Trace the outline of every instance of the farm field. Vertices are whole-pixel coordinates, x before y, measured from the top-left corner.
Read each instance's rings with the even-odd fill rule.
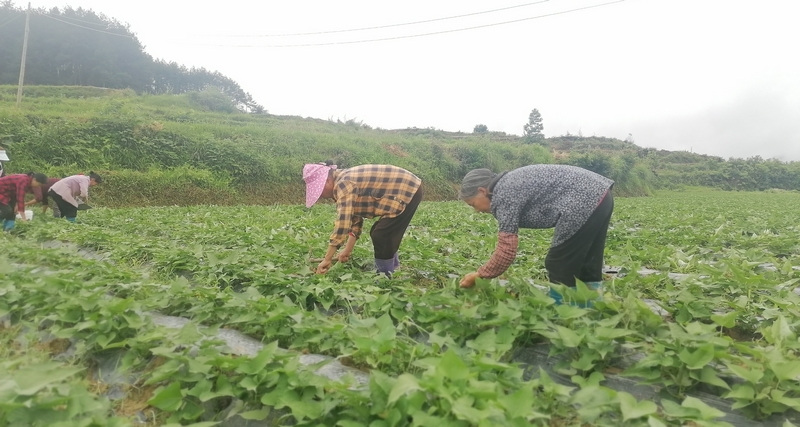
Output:
[[[800,418],[800,341],[800,194],[796,192],[735,193],[718,191],[663,192],[648,198],[617,198],[606,251],[609,273],[604,298],[591,309],[555,305],[540,286],[547,286],[544,259],[553,230],[522,230],[518,259],[500,280],[480,281],[474,290],[458,289],[458,279],[486,261],[494,248],[497,222],[489,215],[479,214],[462,202],[423,202],[400,248],[401,267],[391,280],[374,275],[368,232],[357,245],[350,263],[335,265],[326,276],[312,274],[313,260],[323,255],[334,222],[334,206],[173,207],[129,209],[94,209],[80,214],[76,225],[40,215],[0,237],[0,426],[125,426],[129,425],[266,426],[278,425],[339,426],[718,426],[735,425],[794,426]],[[553,363],[546,368],[523,362],[526,352],[545,348]],[[614,377],[658,391],[652,396],[610,386]],[[220,338],[223,333],[247,340],[257,348],[249,352]],[[578,300],[594,296],[581,286],[569,296]],[[334,363],[341,375],[324,375]],[[701,396],[717,396],[716,405]]]

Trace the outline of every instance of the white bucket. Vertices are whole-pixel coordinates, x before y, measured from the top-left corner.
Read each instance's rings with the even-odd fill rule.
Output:
[[[27,220],[32,220],[34,214],[32,210],[25,210],[25,215]],[[20,214],[18,213],[17,212],[16,216],[18,219],[21,218]]]

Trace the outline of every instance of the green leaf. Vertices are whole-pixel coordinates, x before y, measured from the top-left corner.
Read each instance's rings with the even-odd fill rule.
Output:
[[[255,391],[258,386],[258,382],[256,380],[254,376],[247,376],[242,379],[239,384],[247,390],[251,391]]]
[[[724,363],[730,371],[741,378],[753,384],[757,384],[764,374],[761,370],[752,369],[752,370],[745,368],[726,362]]]
[[[588,371],[595,367],[595,363],[599,358],[597,354],[592,352],[586,352],[581,356],[579,360],[573,360],[570,364],[570,366],[578,370],[583,371]]]
[[[578,347],[581,343],[583,339],[583,335],[578,334],[572,330],[559,325],[556,325],[557,332],[562,341],[564,346],[570,348]]]
[[[198,397],[204,393],[210,392],[213,386],[213,384],[210,380],[206,379],[201,379],[196,383],[194,387],[187,391],[187,395]]]
[[[243,419],[248,420],[263,420],[269,415],[270,411],[270,407],[265,407],[259,410],[247,411],[239,414]]]
[[[725,389],[730,390],[730,387],[725,381],[718,377],[717,373],[714,369],[709,366],[702,367],[702,370],[700,376],[700,381],[708,384],[720,387]]]
[[[680,405],[670,400],[662,399],[661,404],[663,408],[664,414],[670,417],[679,418],[685,418],[694,419],[700,416],[699,411],[693,408],[688,408]]]
[[[707,344],[700,347],[693,352],[691,352],[687,349],[682,350],[679,356],[680,360],[690,369],[701,369],[714,359],[715,350],[713,344]]]
[[[467,346],[474,349],[482,352],[493,353],[498,350],[498,344],[497,335],[494,329],[489,329],[484,331],[480,334],[473,340],[467,341]]]
[[[681,405],[686,408],[692,408],[698,410],[700,414],[701,419],[705,420],[709,420],[725,416],[725,413],[719,410],[708,405],[699,399],[689,396],[684,399]]]
[[[765,338],[771,339],[770,341],[772,344],[779,345],[783,342],[790,340],[794,340],[795,336],[789,324],[784,316],[779,315],[775,320],[770,328],[770,334]]]
[[[615,328],[599,327],[594,330],[593,334],[598,338],[605,340],[611,340],[632,334],[634,331],[627,329],[621,328]],[[581,310],[586,313],[586,310]]]
[[[499,301],[496,307],[497,317],[502,320],[506,322],[510,321],[517,318],[521,315],[520,311],[513,309],[509,308],[508,305],[501,301]]]
[[[272,343],[265,345],[261,351],[253,358],[242,364],[236,370],[245,374],[253,375],[263,371],[270,362],[273,361],[277,347],[277,341],[273,341]]]
[[[796,410],[800,409],[800,399],[786,396],[787,391],[783,390],[773,390],[770,394],[771,402],[777,403],[791,408]]]
[[[722,315],[711,314],[711,320],[718,325],[727,328],[733,328],[735,325],[735,321],[739,312],[737,311],[732,311]]]
[[[446,378],[456,381],[466,379],[469,377],[469,370],[466,365],[453,349],[449,349],[442,357],[440,362],[437,367],[437,372],[440,372]]]
[[[201,341],[205,336],[199,332],[197,324],[193,322],[187,322],[180,330],[176,337],[183,343],[197,343]]]
[[[800,361],[791,361],[789,362],[782,362],[772,363],[771,367],[776,376],[780,380],[789,380],[796,381],[800,375]]]
[[[222,396],[233,396],[233,389],[228,379],[225,375],[219,375],[217,379],[215,386],[215,391],[205,391],[199,394],[198,398],[201,402],[205,402],[214,398]]]
[[[319,401],[314,401],[312,393],[308,393],[298,399],[295,392],[289,392],[282,395],[281,400],[285,405],[289,406],[292,411],[292,415],[296,418],[301,421],[306,418],[315,419],[321,416],[325,408],[325,402]]]
[[[418,380],[413,375],[405,373],[399,376],[393,386],[389,394],[387,403],[391,404],[397,401],[401,397],[412,391],[421,390]]]
[[[66,366],[53,362],[42,363],[44,364],[31,365],[17,371],[14,375],[14,380],[17,385],[17,393],[21,395],[34,395],[42,389],[50,385],[54,385],[83,370],[83,368]]]
[[[170,412],[174,412],[180,409],[183,397],[181,391],[181,387],[179,382],[175,381],[170,384],[166,387],[159,390],[147,403],[150,405],[162,410]]]
[[[178,416],[182,419],[187,420],[193,420],[198,418],[204,413],[205,409],[193,400],[185,400],[180,410],[173,415]]]
[[[581,388],[592,387],[599,387],[604,380],[605,382],[605,377],[602,373],[597,371],[593,371],[589,376],[585,378],[579,375],[575,375],[571,377],[571,381],[577,385]]]
[[[597,299],[599,295],[597,292],[587,287],[583,281],[577,280],[576,285],[574,292],[576,302],[580,303],[584,303],[591,300]]]
[[[396,329],[394,324],[391,318],[387,313],[376,320],[376,325],[379,329],[379,333],[373,337],[374,341],[378,344],[394,341],[396,337]]]
[[[502,395],[497,399],[503,407],[504,407],[510,418],[525,417],[531,413],[535,402],[535,398],[532,389],[526,388],[521,388],[513,393],[506,395]]]
[[[755,392],[753,388],[750,384],[735,384],[731,390],[723,395],[724,398],[730,398],[743,400],[748,401],[754,400],[755,396]]]
[[[596,419],[616,407],[619,401],[616,398],[617,392],[606,387],[598,386],[591,386],[578,390],[571,398],[571,403],[579,405],[578,412],[583,421],[593,424]]]
[[[459,419],[465,420],[469,422],[473,425],[479,424],[481,420],[485,418],[486,412],[474,407],[474,398],[467,396],[462,396],[455,401],[451,409],[454,415]]]
[[[627,392],[618,392],[617,394],[620,404],[620,409],[623,416],[623,421],[634,419],[654,414],[659,410],[656,404],[650,401],[637,401],[637,399]]]
[[[84,321],[79,323],[74,326],[75,330],[79,330],[78,331],[86,329],[94,328],[97,324],[94,320],[87,320],[89,321]]]
[[[571,319],[580,317],[585,316],[590,312],[579,307],[567,304],[562,304],[555,307],[555,308],[559,318],[562,319]]]

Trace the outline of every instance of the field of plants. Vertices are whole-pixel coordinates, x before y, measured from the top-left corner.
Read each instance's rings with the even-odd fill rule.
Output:
[[[209,206],[93,210],[81,213],[75,225],[40,215],[0,237],[0,426],[123,426],[132,425],[389,427],[394,426],[790,426],[800,423],[800,343],[797,339],[800,311],[800,194],[793,192],[736,193],[716,191],[662,192],[651,198],[617,198],[606,255],[609,273],[604,300],[587,309],[569,305],[556,306],[547,295],[544,258],[553,230],[522,230],[520,255],[505,276],[467,290],[457,288],[458,279],[484,262],[494,247],[497,222],[459,202],[425,202],[420,206],[399,252],[403,265],[391,280],[374,275],[368,234],[358,243],[350,263],[335,265],[327,276],[314,275],[310,269],[324,252],[335,214],[332,205],[223,207]],[[581,286],[568,296],[578,300],[594,295]],[[547,362],[537,365],[531,355],[543,353]],[[225,338],[234,335],[251,349]],[[334,365],[341,375],[328,375]]]

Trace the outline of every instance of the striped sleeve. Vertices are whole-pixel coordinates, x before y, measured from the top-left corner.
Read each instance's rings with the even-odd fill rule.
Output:
[[[481,278],[494,278],[506,271],[516,257],[518,246],[518,235],[513,233],[499,232],[497,245],[489,261],[478,269],[478,273]]]

